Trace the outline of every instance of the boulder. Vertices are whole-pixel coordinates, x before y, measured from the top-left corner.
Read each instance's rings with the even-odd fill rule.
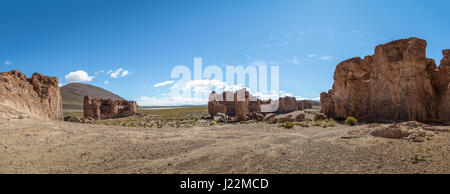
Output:
[[[376,47],[374,55],[362,59],[358,57],[346,60],[337,65],[334,75],[334,83],[332,89],[321,94],[321,100],[322,112],[329,117],[340,118],[344,119],[350,115],[362,121],[375,122],[404,121],[414,120],[424,122],[450,122],[449,91],[450,84],[449,63],[450,51],[444,49],[440,67],[436,67],[434,60],[426,58],[427,41],[416,38],[409,38],[390,42]]]
[[[212,117],[213,119],[213,120],[217,121],[224,122],[230,119],[228,117],[226,114],[222,113],[215,113],[217,114]]]
[[[305,121],[306,117],[305,114],[301,113],[302,114],[297,114],[299,115],[295,116],[294,121],[298,122],[302,122]]]
[[[276,122],[276,114],[272,113],[267,114],[264,118],[264,120],[265,122],[274,123]]]
[[[262,113],[256,112],[251,112],[249,115],[249,119],[252,119],[258,121],[263,121],[264,119],[264,115]]]
[[[288,122],[292,122],[295,120],[291,117],[294,117],[290,114],[287,114],[283,115],[278,115],[276,118],[277,122],[283,122],[281,123]]]
[[[412,123],[396,123],[385,126],[374,129],[370,134],[377,137],[381,137],[393,139],[405,139],[410,140],[416,142],[421,142],[427,139],[430,139],[434,134],[424,129],[422,126],[410,125],[408,125]]]
[[[82,121],[79,117],[73,116],[66,116],[68,117],[64,117],[64,121],[69,122],[76,122],[81,123]]]
[[[28,115],[35,118],[59,120],[63,120],[62,107],[62,99],[60,93],[58,77],[50,77],[42,75],[38,73],[34,73],[30,79],[24,74],[17,70],[12,70],[14,71],[0,73],[0,105],[5,106],[17,111]]]
[[[327,116],[325,114],[321,113],[316,113],[314,116],[314,120],[322,120],[327,119]]]

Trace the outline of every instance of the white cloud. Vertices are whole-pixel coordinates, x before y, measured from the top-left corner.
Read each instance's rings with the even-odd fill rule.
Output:
[[[308,98],[307,97],[299,96],[295,96],[296,100],[307,100]]]
[[[297,41],[295,42],[302,42],[304,40],[300,38],[299,38],[295,40]]]
[[[125,77],[125,76],[129,75],[129,71],[127,70],[126,70],[122,72],[121,77]]]
[[[266,48],[270,48],[272,46],[269,44],[264,44],[262,45],[261,46],[261,47]]]
[[[353,30],[352,33],[359,33],[359,31],[357,30]]]
[[[315,54],[309,54],[308,57],[311,58],[312,58],[316,56]]]
[[[172,84],[174,81],[173,80],[169,80],[167,81],[166,81],[154,84],[153,87],[157,88],[158,87],[162,87],[163,86]]]
[[[59,82],[58,85],[60,87],[64,86],[66,84],[63,84]]]
[[[329,60],[333,58],[330,56],[321,56],[320,59],[321,60],[325,61],[328,60]]]
[[[108,79],[107,81],[106,79],[104,82],[105,85],[108,85],[109,83]]]
[[[8,66],[13,64],[13,62],[9,60],[7,60],[3,63]]]
[[[311,99],[315,101],[320,101],[320,97],[316,97],[316,98]]]
[[[71,82],[69,83],[78,82],[90,82],[95,77],[93,76],[89,76],[88,73],[82,70],[78,70],[74,72],[71,72],[65,76],[66,81]]]
[[[121,77],[125,77],[125,76],[129,75],[129,71],[127,70],[122,69],[124,68],[120,68],[115,71],[114,72],[110,70],[107,74],[111,73],[110,74],[110,77],[116,79]]]

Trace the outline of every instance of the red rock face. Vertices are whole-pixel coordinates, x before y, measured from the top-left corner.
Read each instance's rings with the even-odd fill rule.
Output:
[[[293,97],[282,97],[278,99],[278,108],[276,112],[277,113],[287,113],[292,112],[297,110],[297,102],[295,98]]]
[[[363,59],[359,58],[354,58],[344,61],[337,65],[334,76],[333,90],[321,94],[322,112],[329,117],[344,118],[348,116],[353,116],[363,121],[406,121],[413,120],[425,122],[437,121],[446,122],[450,121],[448,112],[449,92],[449,50],[443,51],[444,56],[438,69],[436,66],[434,60],[426,58],[426,41],[418,38],[408,38],[377,46],[373,56],[367,56]]]
[[[138,110],[137,102],[133,101],[119,100],[114,101],[110,99],[93,99],[88,96],[85,96],[84,101],[84,118],[92,118],[97,120],[114,118],[131,116],[137,114]]]
[[[217,94],[213,91],[210,95],[208,105],[208,110],[209,114],[213,117],[218,113],[223,113],[230,117],[234,117],[235,120],[246,120],[255,113],[261,113],[261,105],[269,105],[272,107],[273,103],[278,103],[270,109],[270,112],[283,113],[287,113],[292,112],[298,110],[298,106],[307,107],[312,108],[311,104],[307,101],[299,101],[298,103],[294,97],[283,97],[273,102],[270,100],[261,100],[256,97],[251,95],[244,89],[234,92],[226,91],[220,94]]]
[[[260,112],[259,101],[256,97],[252,96],[244,89],[234,92],[227,91],[220,94],[213,92],[210,95],[208,105],[208,110],[209,114],[213,117],[218,113],[223,113],[230,117],[234,117],[236,121],[237,120],[247,120],[249,113],[256,112]]]
[[[31,117],[48,119],[61,120],[63,119],[62,108],[62,99],[60,94],[58,78],[45,76],[35,72],[30,79],[24,74],[17,70],[12,70],[14,71],[0,73],[0,105],[7,106],[19,111],[30,115]]]
[[[312,106],[310,102],[306,100],[298,100],[297,103],[297,110],[301,110],[310,109],[312,108]]]

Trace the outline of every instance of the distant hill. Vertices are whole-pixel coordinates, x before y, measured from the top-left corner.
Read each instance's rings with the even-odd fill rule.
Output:
[[[311,104],[313,106],[321,106],[319,101],[312,100],[308,100]]]
[[[73,83],[62,86],[60,89],[63,103],[63,112],[75,112],[79,111],[83,109],[83,104],[84,96],[88,95],[93,98],[102,98],[106,99],[110,98],[114,100],[123,100],[125,99],[111,92],[101,88],[88,84]]]

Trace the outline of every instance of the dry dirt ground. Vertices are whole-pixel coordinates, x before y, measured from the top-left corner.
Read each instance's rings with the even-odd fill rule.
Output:
[[[437,133],[431,140],[418,143],[400,139],[387,139],[369,135],[356,138],[345,139],[349,130],[367,128],[367,124],[352,127],[339,124],[330,128],[296,126],[292,129],[279,128],[275,125],[261,123],[245,124],[231,124],[184,128],[143,128],[100,125],[38,120],[27,118],[5,118],[0,121],[0,173],[446,173],[450,173],[450,132]]]

